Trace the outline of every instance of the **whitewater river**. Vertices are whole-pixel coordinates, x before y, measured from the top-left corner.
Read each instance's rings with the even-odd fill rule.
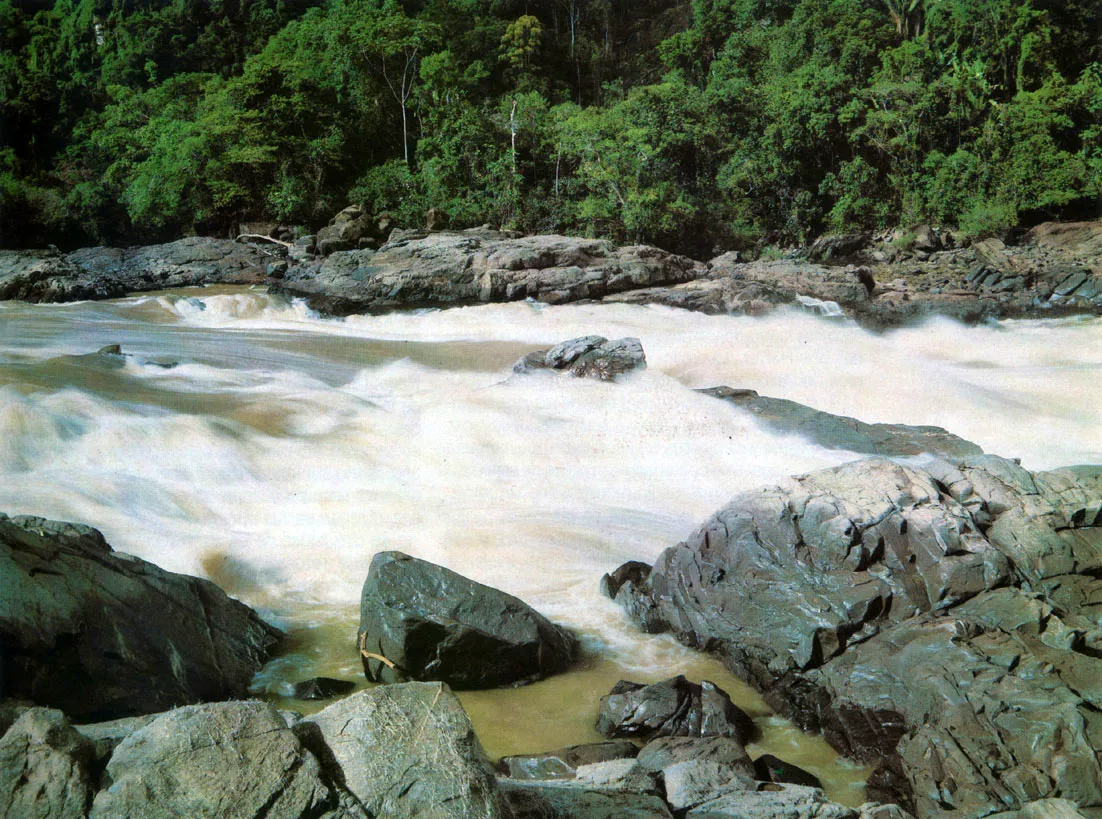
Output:
[[[0,303],[0,511],[84,522],[100,528],[113,546],[174,570],[209,577],[292,634],[286,651],[256,679],[256,692],[276,692],[280,682],[322,674],[363,680],[354,646],[359,594],[372,554],[387,549],[406,551],[512,593],[582,634],[585,655],[577,670],[526,688],[461,695],[491,757],[600,739],[591,727],[599,698],[619,677],[651,682],[678,673],[714,679],[760,720],[765,735],[750,752],[770,751],[817,773],[839,801],[859,803],[867,770],[838,758],[821,740],[800,734],[715,663],[660,637],[640,635],[597,589],[601,574],[630,559],[652,560],[740,490],[858,457],[760,429],[745,412],[692,390],[719,385],[747,388],[869,421],[936,424],[1033,469],[1102,460],[1102,319],[1069,319],[966,328],[944,320],[876,336],[847,323],[794,312],[763,318],[710,317],[672,309],[597,305],[549,307],[523,303],[328,321],[257,290],[208,289],[59,306]],[[587,334],[640,337],[650,362],[647,372],[619,384],[543,376],[511,377],[511,364],[528,351]],[[117,342],[130,355],[124,367],[69,359]]]

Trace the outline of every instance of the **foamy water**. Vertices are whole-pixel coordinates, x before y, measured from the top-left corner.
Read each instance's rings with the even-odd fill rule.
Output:
[[[581,633],[596,666],[527,692],[471,694],[465,700],[482,724],[509,721],[508,708],[577,700],[575,721],[547,712],[547,738],[584,741],[582,722],[603,690],[586,703],[573,689],[609,685],[621,674],[656,680],[690,667],[717,677],[723,671],[668,640],[639,635],[597,590],[599,576],[628,559],[652,560],[740,490],[857,457],[763,430],[745,412],[692,390],[726,383],[870,421],[936,424],[1035,469],[1102,460],[1102,321],[1085,319],[964,327],[945,320],[877,336],[842,322],[793,313],[761,318],[710,317],[669,309],[615,305],[541,306],[525,303],[333,320],[257,291],[196,291],[94,304],[36,306],[0,303],[0,510],[85,522],[100,528],[114,546],[176,571],[207,575],[299,636],[296,650],[266,671],[266,679],[312,671],[357,675],[353,651],[359,592],[371,558],[378,550],[401,549],[515,594]],[[591,333],[641,338],[649,370],[619,384],[511,374],[511,363],[530,350]],[[133,355],[121,368],[70,358],[114,342]],[[858,786],[862,772],[844,767],[827,774],[837,797]],[[487,744],[504,751],[539,750],[500,737]],[[830,767],[807,748],[787,755]],[[774,746],[794,743],[789,730],[777,728]]]

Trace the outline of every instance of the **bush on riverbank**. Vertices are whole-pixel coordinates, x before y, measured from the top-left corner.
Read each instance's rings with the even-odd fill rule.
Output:
[[[601,0],[530,4],[440,0],[430,3],[358,0],[132,4],[114,0],[63,0],[53,4],[0,0],[0,242],[10,245],[142,242],[190,231],[219,232],[262,216],[316,225],[352,198],[411,224],[431,205],[445,208],[459,227],[490,222],[534,232],[562,231],[651,243],[696,255],[755,243],[805,241],[819,233],[925,222],[952,224],[978,236],[1095,206],[1102,177],[1102,86],[1095,0],[918,0],[659,0],[617,5]]]

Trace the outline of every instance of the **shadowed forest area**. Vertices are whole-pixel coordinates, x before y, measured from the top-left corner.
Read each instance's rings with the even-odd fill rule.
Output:
[[[241,222],[262,219],[316,226],[351,201],[390,215],[396,224],[419,224],[427,207],[441,207],[459,227],[490,223],[530,232],[563,232],[645,242],[698,256],[760,244],[805,242],[823,232],[935,223],[977,238],[1047,218],[1096,212],[1102,171],[1102,88],[1098,0],[608,0],[240,1],[60,0],[54,3],[0,0],[0,229],[4,246],[143,242],[191,233],[224,233]]]

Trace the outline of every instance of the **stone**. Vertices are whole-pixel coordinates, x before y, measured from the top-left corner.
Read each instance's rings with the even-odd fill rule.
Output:
[[[93,757],[93,744],[78,733],[60,710],[33,708],[22,714],[0,740],[0,817],[48,817],[60,819],[83,819],[87,814],[94,790],[94,781],[91,772]]]
[[[292,687],[291,696],[297,699],[308,700],[323,700],[347,695],[355,691],[356,683],[348,680],[342,680],[325,677],[318,677],[294,683]]]
[[[810,260],[823,262],[836,261],[859,254],[868,247],[872,239],[872,234],[868,232],[859,232],[857,233],[822,236],[817,239],[807,251],[807,256]]]
[[[754,773],[755,769],[741,742],[731,737],[713,736],[704,738],[690,737],[664,737],[651,741],[639,753],[637,761],[640,766],[661,773],[667,801],[674,811],[682,811],[716,798],[732,790],[755,790]]]
[[[244,695],[251,680],[281,637],[281,633],[207,580],[170,573],[137,558],[115,552],[98,531],[84,525],[0,514],[0,663],[5,670],[5,694],[62,709],[73,718],[94,721],[161,711],[183,702],[225,699]]]
[[[685,814],[685,819],[781,819],[860,819],[857,811],[829,801],[821,790],[794,785],[778,785],[771,783],[761,783],[756,790],[731,790],[716,798],[691,809]]]
[[[295,731],[308,743],[329,749],[322,760],[330,774],[354,795],[370,816],[417,817],[425,819],[496,819],[502,815],[502,802],[492,768],[459,701],[446,685],[439,683],[405,683],[357,692],[301,722]]]
[[[643,287],[686,281],[700,276],[706,269],[700,263],[648,246],[618,247],[607,241],[559,236],[527,236],[478,228],[466,231],[395,230],[379,251],[357,250],[335,252],[322,262],[299,263],[280,282],[272,285],[274,290],[305,299],[313,309],[336,315],[422,307],[441,307],[532,298],[551,303],[578,301]]]
[[[131,733],[116,747],[104,772],[104,787],[95,797],[89,817],[95,819],[124,816],[161,817],[210,817],[235,816],[296,817],[321,814],[325,809],[338,807],[338,795],[322,780],[321,765],[270,704],[245,701],[186,706],[166,713]]]
[[[717,653],[773,705],[806,729],[820,731],[839,751],[877,767],[868,783],[870,797],[914,809],[918,816],[981,817],[1047,798],[1066,798],[1083,807],[1102,807],[1102,772],[1097,763],[1102,747],[1102,634],[1096,614],[1102,591],[1102,465],[1030,473],[1016,462],[988,454],[927,461],[922,469],[873,458],[793,478],[784,484],[740,494],[684,542],[664,551],[649,572],[637,563],[613,573],[604,585],[644,629],[671,631],[681,642]]]
[[[503,779],[500,788],[513,819],[674,819],[663,797],[653,793],[616,792],[580,786],[575,783],[556,783]]]
[[[365,675],[371,681],[439,680],[461,689],[500,687],[531,682],[565,670],[573,661],[578,643],[570,632],[553,624],[519,599],[426,561],[397,552],[381,552],[373,558],[361,597],[361,615],[358,638]]]
[[[123,718],[96,723],[76,725],[75,729],[83,736],[92,742],[94,749],[94,759],[101,768],[104,767],[118,745],[132,733],[158,718],[162,714],[148,714],[143,716]]]
[[[790,763],[786,762],[771,754],[763,754],[753,761],[754,778],[760,781],[793,784],[816,788],[823,788],[822,782],[816,776],[805,770]]]
[[[697,391],[731,403],[753,414],[754,418],[776,432],[801,435],[826,448],[895,457],[913,456],[928,453],[951,457],[962,457],[982,454],[983,450],[977,445],[956,436],[939,427],[898,424],[869,424],[853,418],[831,414],[789,400],[762,396],[752,390],[717,387]]]
[[[425,229],[432,231],[440,231],[448,228],[451,220],[449,214],[444,210],[437,207],[427,209],[425,216]]]
[[[698,737],[713,736],[733,737],[743,743],[753,738],[755,731],[751,718],[732,703],[727,693],[712,682],[692,683],[682,675],[649,685],[620,680],[602,700],[596,725],[598,732],[608,737],[626,737],[645,739],[666,736]]]
[[[505,756],[497,764],[497,770],[508,778],[528,780],[577,779],[577,769],[583,765],[623,758],[634,758],[638,752],[636,745],[628,740],[582,744],[537,754]]]
[[[541,370],[549,370],[565,372],[575,377],[586,377],[606,381],[612,381],[625,374],[646,369],[646,358],[640,341],[636,338],[623,338],[612,341],[600,336],[588,336],[565,341],[548,350],[534,352],[525,356],[514,365],[513,371],[517,374],[525,374]]]

